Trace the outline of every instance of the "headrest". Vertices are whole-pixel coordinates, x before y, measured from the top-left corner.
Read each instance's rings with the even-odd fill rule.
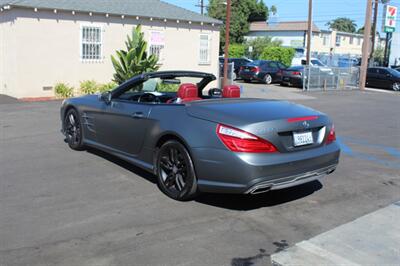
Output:
[[[234,85],[228,85],[223,88],[223,97],[226,98],[240,98],[240,88],[238,86]]]
[[[192,98],[194,98],[198,97],[198,90],[196,85],[189,83],[183,83],[185,84],[181,84],[178,90],[177,97],[179,97],[181,99]]]

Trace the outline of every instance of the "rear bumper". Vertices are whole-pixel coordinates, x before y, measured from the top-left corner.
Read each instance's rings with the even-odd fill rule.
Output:
[[[281,81],[281,83],[286,84],[284,85],[289,85],[302,87],[303,86],[303,82],[302,78],[292,77],[290,77],[284,76]]]
[[[195,149],[192,151],[194,159],[198,181],[199,189],[204,192],[225,193],[237,193],[241,194],[252,193],[257,193],[258,188],[263,188],[267,191],[285,188],[298,185],[316,180],[334,171],[339,161],[340,151],[339,146],[335,143],[328,145],[324,145],[318,148],[295,152],[288,153],[266,154],[256,154],[234,153],[227,150],[205,149]]]

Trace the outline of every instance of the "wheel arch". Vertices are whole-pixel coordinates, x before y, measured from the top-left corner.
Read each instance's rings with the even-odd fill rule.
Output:
[[[184,139],[184,138],[177,133],[175,132],[167,131],[169,132],[165,132],[161,135],[160,135],[155,143],[155,145],[154,150],[155,150],[153,158],[154,171],[156,172],[156,167],[158,151],[164,143],[171,140],[175,140],[182,144],[185,147],[189,154],[192,159],[193,160],[194,160],[192,152],[189,145]]]

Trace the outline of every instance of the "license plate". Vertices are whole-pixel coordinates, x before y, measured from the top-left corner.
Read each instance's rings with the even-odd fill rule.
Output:
[[[294,145],[295,146],[301,146],[311,144],[313,144],[313,139],[312,132],[303,132],[301,133],[293,133]]]

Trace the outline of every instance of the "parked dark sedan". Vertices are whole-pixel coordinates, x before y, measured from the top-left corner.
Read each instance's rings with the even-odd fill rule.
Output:
[[[274,82],[281,82],[282,72],[287,68],[282,63],[275,61],[260,60],[256,60],[240,68],[239,76],[246,82],[249,82],[254,80],[257,81],[262,82],[266,84],[270,84]]]
[[[247,64],[252,62],[252,60],[245,58],[228,58],[228,62],[234,64],[234,75],[232,79],[235,80],[238,78],[239,78],[239,72],[241,67],[247,65]],[[224,58],[222,57],[219,58],[220,68],[220,74],[223,78],[224,71],[223,70]]]
[[[391,89],[395,91],[400,91],[400,72],[396,70],[391,68],[381,67],[371,67],[373,68],[368,68],[367,74],[367,78],[366,82],[367,86],[382,88]]]
[[[303,86],[304,66],[296,66],[288,68],[287,69],[283,71],[281,83],[281,85],[289,86],[302,87],[304,87]]]
[[[99,95],[89,95],[65,100],[61,107],[62,132],[65,136],[65,140],[72,149],[80,150],[90,146],[112,154],[155,174],[159,188],[169,197],[179,200],[187,200],[194,197],[198,192],[214,192],[255,194],[294,186],[316,180],[334,171],[338,163],[340,150],[336,138],[333,124],[327,115],[303,106],[283,101],[256,99],[241,99],[239,86],[227,86],[222,89],[222,97],[204,96],[202,92],[216,79],[214,75],[205,73],[181,71],[170,71],[141,74],[129,80],[113,90]]]

